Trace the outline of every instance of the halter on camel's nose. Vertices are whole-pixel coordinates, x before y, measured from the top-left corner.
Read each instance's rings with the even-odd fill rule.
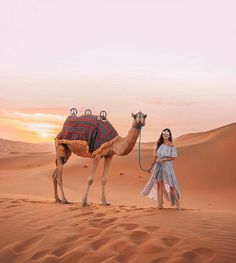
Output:
[[[147,114],[143,114],[140,110],[138,113],[134,114],[132,112],[132,116],[135,120],[136,124],[140,126],[141,127],[145,126],[145,120],[147,116]]]

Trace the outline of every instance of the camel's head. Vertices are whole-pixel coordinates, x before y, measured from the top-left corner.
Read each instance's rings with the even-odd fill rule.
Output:
[[[140,110],[138,113],[134,114],[132,112],[132,117],[134,118],[133,127],[139,129],[141,129],[144,125],[145,127],[145,120],[147,116],[147,114],[143,114]]]

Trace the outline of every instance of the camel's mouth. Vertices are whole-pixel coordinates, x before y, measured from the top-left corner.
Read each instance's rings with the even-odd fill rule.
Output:
[[[142,127],[146,126],[145,125],[145,121],[143,122],[136,122],[136,125]]]
[[[141,111],[135,114],[132,113],[132,118],[133,116],[134,120],[135,127],[140,128],[145,126],[145,120],[147,116],[145,113],[144,115]]]

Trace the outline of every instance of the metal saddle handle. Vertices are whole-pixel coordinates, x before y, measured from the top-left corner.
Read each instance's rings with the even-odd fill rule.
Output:
[[[85,115],[91,115],[92,113],[93,112],[89,109],[88,109],[86,110],[85,111]]]
[[[77,110],[76,108],[71,108],[70,111],[70,115],[73,116],[77,116],[78,111]]]
[[[102,120],[106,120],[107,119],[107,115],[106,111],[102,110],[100,113],[100,117]]]

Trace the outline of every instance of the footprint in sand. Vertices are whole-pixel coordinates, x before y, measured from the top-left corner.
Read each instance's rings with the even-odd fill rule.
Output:
[[[101,238],[97,240],[92,242],[90,245],[93,250],[97,250],[109,243],[109,241],[112,239],[109,237],[103,237],[105,238]]]
[[[63,255],[58,258],[58,260],[54,261],[46,261],[49,262],[63,262],[65,263],[70,262],[89,262],[84,260],[83,261],[83,257],[89,254],[89,253],[85,251],[79,247],[77,247],[73,249],[69,251],[68,251]]]
[[[199,259],[198,254],[192,251],[187,251],[182,254],[182,258],[181,263],[187,263],[191,262],[192,263],[198,263],[199,261]]]
[[[126,230],[131,230],[136,229],[139,225],[138,224],[130,223],[122,223],[124,224],[120,224],[120,227],[124,228]]]
[[[76,234],[72,235],[71,235],[67,237],[62,240],[64,244],[67,244],[75,241],[76,240],[80,239],[82,237],[80,235]]]
[[[94,227],[95,228],[101,229],[102,227],[100,223],[101,222],[90,222],[90,226]]]
[[[95,212],[94,217],[103,217],[107,214],[103,213],[96,213]]]
[[[44,251],[40,251],[34,254],[33,255],[31,258],[32,260],[36,260],[40,259],[45,256],[49,254],[50,254],[50,250],[42,250]]]
[[[138,230],[133,231],[130,235],[130,238],[132,242],[138,245],[142,244],[143,243],[149,239],[150,237],[150,236],[147,232]]]
[[[14,246],[13,250],[14,250],[16,254],[19,254],[28,250],[33,246],[31,245],[35,245],[35,243],[39,242],[43,236],[44,235],[39,235],[37,236],[36,236],[27,240],[19,242]]]
[[[93,212],[83,212],[81,213],[76,214],[73,216],[77,218],[80,217],[89,216],[95,213]]]
[[[49,224],[44,226],[40,228],[39,227],[39,231],[44,231],[49,230],[55,227],[53,224]]]
[[[132,260],[135,256],[136,254],[136,247],[131,245],[130,247],[130,245],[126,248],[128,249],[123,249],[120,253],[117,251],[119,254],[113,257],[111,262],[136,262]]]
[[[149,226],[145,227],[146,230],[150,232],[153,232],[160,229],[160,227],[158,226]]]
[[[78,240],[80,237],[77,235],[73,235],[68,237],[63,240],[62,241],[62,245],[56,247],[51,253],[53,255],[57,257],[59,257],[63,256],[66,252],[71,251],[72,247],[73,247],[74,241]]]
[[[161,252],[163,252],[167,250],[168,250],[168,248],[162,247],[157,245],[156,242],[157,244],[156,240],[151,240],[147,242],[140,247],[140,251],[142,251],[144,253],[153,253],[157,254]]]
[[[182,263],[186,263],[190,262],[195,263],[202,262],[211,258],[215,255],[215,252],[211,249],[203,247],[199,247],[185,252],[181,255],[182,257]]]
[[[177,244],[180,240],[180,238],[173,236],[165,236],[167,237],[163,237],[162,240],[165,245],[165,246],[170,247],[171,247]]]
[[[108,218],[110,219],[106,219],[101,222],[102,226],[104,226],[104,227],[109,225],[116,221],[118,219],[116,218]]]
[[[151,263],[163,263],[167,262],[168,258],[166,257],[162,257],[155,259],[150,262]],[[191,262],[191,261],[190,260],[190,262]]]
[[[78,212],[78,207],[69,207],[68,210],[71,211],[77,210]]]
[[[87,230],[86,228],[87,236],[88,238],[92,238],[100,234],[101,232],[101,230],[97,228],[88,228]],[[83,234],[86,235],[86,233]]]
[[[207,248],[203,247],[199,247],[195,249],[192,250],[199,255],[199,258],[203,259],[201,260],[205,259],[209,259],[212,258],[215,254],[214,250]]]
[[[93,221],[89,221],[89,224],[93,227],[100,229],[106,229],[108,227],[113,226],[113,224],[111,224],[117,220],[117,218],[115,218],[105,219],[105,221],[102,217],[102,221],[99,217],[98,219],[94,219]]]
[[[116,240],[112,240],[110,243],[108,248],[111,249],[116,252],[121,254],[125,254],[125,252],[134,250],[135,249],[135,245],[130,242],[127,241],[123,239],[118,239]]]
[[[104,220],[103,218],[93,218],[87,221],[90,223],[96,223],[100,222]]]

